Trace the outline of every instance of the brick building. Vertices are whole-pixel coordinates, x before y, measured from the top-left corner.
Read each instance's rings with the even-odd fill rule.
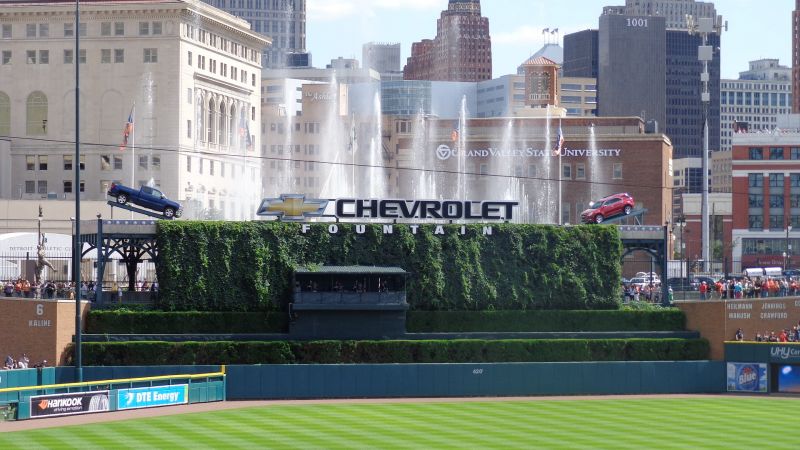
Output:
[[[480,0],[449,0],[448,10],[443,11],[437,23],[437,36],[432,40],[424,40],[412,44],[412,53],[404,69],[404,79],[410,80],[454,81],[480,81],[492,79],[492,53],[488,18],[481,16]]]
[[[792,111],[794,113],[800,113],[800,29],[800,0],[796,0],[796,4],[792,19],[792,40],[793,44],[792,73],[792,82],[793,90]]]
[[[732,155],[732,201],[733,231],[732,236],[733,260],[741,262],[741,268],[773,266],[797,267],[800,263],[800,257],[795,255],[800,247],[800,152],[800,131],[784,129],[767,133],[742,133],[734,135]]]

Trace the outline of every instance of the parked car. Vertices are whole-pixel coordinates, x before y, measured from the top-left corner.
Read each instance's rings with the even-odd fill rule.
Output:
[[[692,278],[691,284],[693,289],[691,290],[699,290],[699,287],[702,282],[706,282],[706,286],[712,286],[716,283],[716,279],[706,276],[697,276]]]
[[[673,289],[673,291],[691,291],[696,289],[688,278],[672,277],[667,280],[667,285]]]
[[[162,192],[157,189],[147,186],[143,186],[138,190],[114,183],[112,183],[107,193],[111,197],[116,198],[116,203],[123,205],[129,202],[144,208],[161,212],[167,218],[180,217],[182,213],[182,209],[180,204],[174,201],[167,199]]]
[[[651,280],[655,283],[660,283],[661,281],[658,275],[654,272],[637,272],[635,276],[638,277],[642,277],[648,280]]]
[[[789,269],[785,271],[784,270],[783,275],[786,277],[799,277],[800,275],[800,269]]]
[[[606,219],[622,214],[627,215],[631,213],[635,205],[633,197],[627,193],[620,193],[611,195],[590,203],[590,207],[581,213],[581,220],[585,223],[601,223]]]

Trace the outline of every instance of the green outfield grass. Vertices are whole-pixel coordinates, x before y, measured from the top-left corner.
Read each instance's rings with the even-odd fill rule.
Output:
[[[729,450],[737,448],[780,449],[797,448],[798,399],[738,397],[725,396],[712,398],[621,398],[608,400],[566,400],[435,403],[332,404],[257,407],[30,431],[0,434],[0,448],[114,449],[135,448],[194,449],[207,448],[427,448],[545,448],[586,449],[717,448]]]

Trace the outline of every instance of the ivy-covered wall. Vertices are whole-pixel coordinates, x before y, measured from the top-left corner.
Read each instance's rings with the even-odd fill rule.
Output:
[[[618,307],[619,293],[621,244],[617,228],[609,226],[584,226],[562,227],[539,225],[493,224],[491,236],[483,235],[483,225],[467,225],[465,234],[461,235],[461,225],[440,226],[441,235],[433,224],[421,226],[415,232],[410,225],[393,225],[393,234],[383,234],[383,225],[366,225],[364,234],[357,234],[355,224],[339,224],[338,234],[329,234],[328,224],[312,224],[305,234],[301,233],[302,224],[273,222],[214,222],[160,221],[158,229],[160,259],[157,268],[161,294],[160,307],[167,310],[230,311],[265,311],[285,309],[292,295],[292,273],[296,267],[310,265],[367,265],[400,267],[411,273],[407,283],[408,299],[412,310],[445,310],[608,309]]]

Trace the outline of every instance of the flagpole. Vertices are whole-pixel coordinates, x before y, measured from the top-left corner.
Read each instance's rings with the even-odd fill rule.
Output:
[[[562,154],[562,150],[563,132],[561,126],[561,121],[559,118],[559,140],[557,148],[558,148],[558,213],[558,217],[557,221],[558,225],[562,225],[563,218],[562,211],[562,191],[563,169],[561,159]]]

